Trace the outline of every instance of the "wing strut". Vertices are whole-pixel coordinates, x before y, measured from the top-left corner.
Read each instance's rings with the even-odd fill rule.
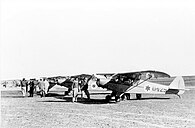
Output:
[[[176,95],[181,99],[181,96],[177,94]]]

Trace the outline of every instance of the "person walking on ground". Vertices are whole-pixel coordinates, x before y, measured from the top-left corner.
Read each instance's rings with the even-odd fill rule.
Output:
[[[80,88],[78,78],[77,78],[73,81],[72,87],[73,93],[72,100],[73,104],[75,102],[77,102],[78,93],[80,92]]]
[[[22,94],[25,98],[26,94],[27,82],[24,77],[21,82],[21,88]]]

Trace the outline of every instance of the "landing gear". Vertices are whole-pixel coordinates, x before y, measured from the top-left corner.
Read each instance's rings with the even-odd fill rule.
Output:
[[[126,93],[122,95],[121,98],[123,100],[130,100],[130,93]]]
[[[121,94],[116,92],[112,92],[111,95],[107,95],[106,97],[106,101],[109,102],[112,98],[113,96],[115,99],[114,98],[115,102],[120,102],[122,100],[126,99],[130,99],[130,94],[125,94],[121,96],[120,97]]]
[[[65,91],[64,93],[65,97],[66,95],[70,95],[71,89],[68,88],[68,91]]]
[[[68,90],[67,92],[66,90],[64,93],[65,96],[69,94]]]
[[[112,99],[112,96],[111,95],[107,95],[105,99],[106,99],[107,103],[108,102]],[[115,102],[120,102],[121,101],[121,97],[117,96],[115,96]]]
[[[41,90],[40,93],[41,98],[44,97],[45,97],[45,91]]]
[[[119,96],[115,96],[115,100],[116,102],[120,102],[121,101],[121,97]]]
[[[112,98],[111,95],[108,95],[105,97],[107,102],[109,102],[111,99]]]
[[[140,100],[141,98],[141,94],[136,94],[136,99]]]

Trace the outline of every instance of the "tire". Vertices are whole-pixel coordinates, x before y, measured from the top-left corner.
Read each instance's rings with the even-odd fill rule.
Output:
[[[130,100],[130,93],[126,93],[125,95],[127,100]]]
[[[122,101],[127,99],[126,95],[124,93],[121,97],[121,99]]]
[[[121,96],[121,100],[130,100],[130,94],[129,93],[125,93],[125,94]]]
[[[136,94],[136,99],[140,100],[141,98],[141,94]]]
[[[118,96],[115,96],[115,100],[116,102],[120,102],[121,100],[122,99]]]
[[[111,96],[109,95],[108,94],[105,98],[108,103],[111,99]]]
[[[131,95],[129,94],[131,93],[125,93],[125,98],[126,100],[130,100]]]
[[[65,96],[69,94],[68,93],[70,92],[66,91],[64,93]]]

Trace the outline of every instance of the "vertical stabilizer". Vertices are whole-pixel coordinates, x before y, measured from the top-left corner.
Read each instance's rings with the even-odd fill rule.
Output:
[[[177,76],[169,86],[170,89],[174,90],[178,90],[177,95],[180,95],[184,93],[185,91],[185,84],[183,79],[182,76]]]

